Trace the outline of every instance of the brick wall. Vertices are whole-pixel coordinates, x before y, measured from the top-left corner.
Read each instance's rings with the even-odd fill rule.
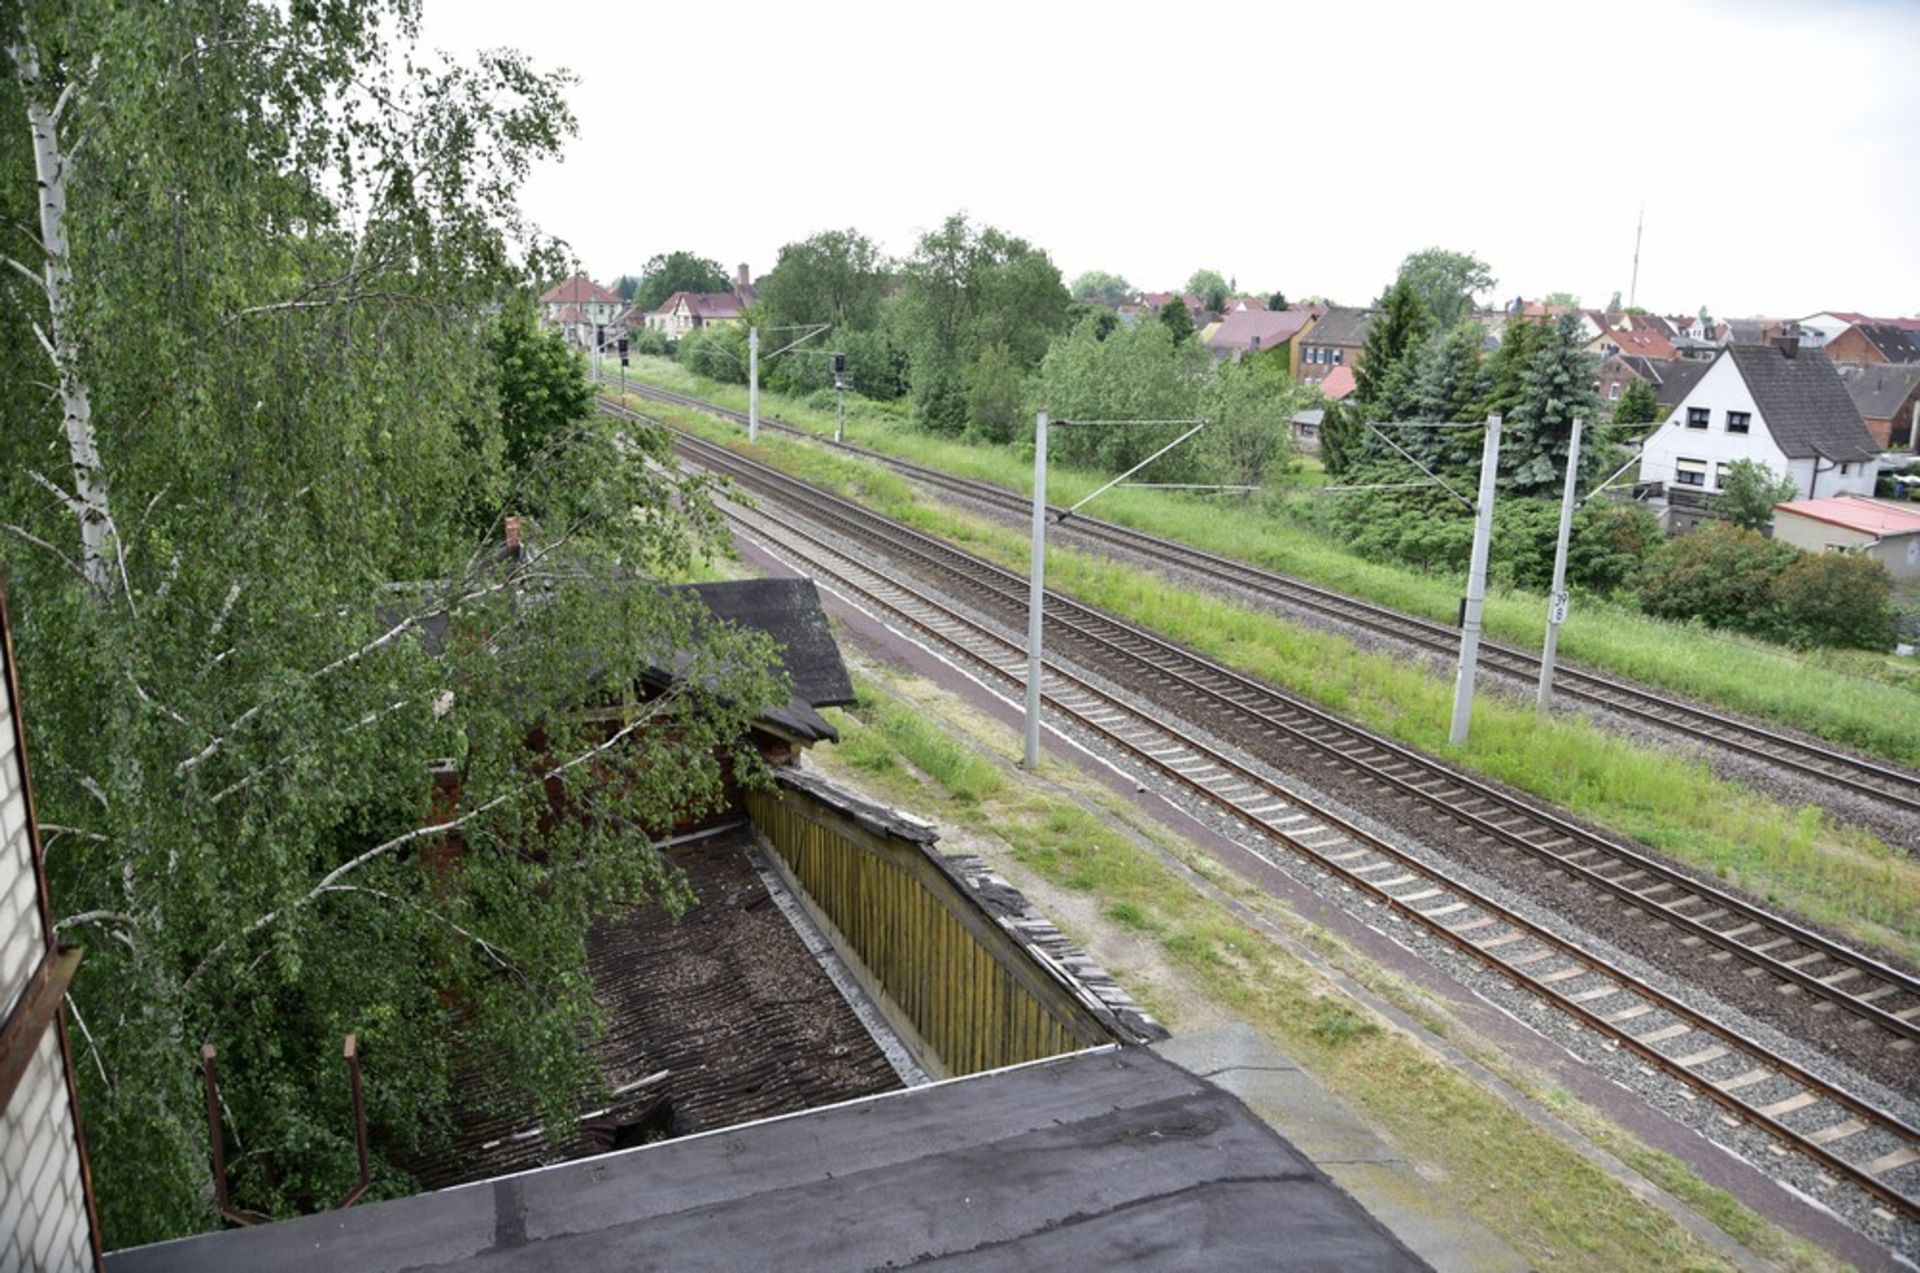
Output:
[[[0,1269],[68,1270],[93,1267],[92,1234],[79,1133],[74,1120],[61,1018],[57,1015],[32,1044],[32,1057],[0,1116]],[[42,912],[22,760],[17,750],[10,675],[0,675],[0,1001],[9,1020],[49,950]],[[0,642],[10,659],[10,643]]]

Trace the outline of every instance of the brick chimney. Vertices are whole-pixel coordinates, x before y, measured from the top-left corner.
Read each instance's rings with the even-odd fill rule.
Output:
[[[516,515],[509,515],[504,519],[505,537],[505,546],[508,554],[517,559],[520,555],[522,546],[521,531],[521,518]]]
[[[1798,336],[1788,335],[1775,338],[1774,343],[1785,359],[1792,360],[1796,358],[1799,346]]]
[[[736,281],[737,290],[744,293],[751,288],[751,282],[748,264],[742,263],[737,266]]]

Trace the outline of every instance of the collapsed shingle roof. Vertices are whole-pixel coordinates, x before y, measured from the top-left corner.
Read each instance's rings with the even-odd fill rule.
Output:
[[[1876,457],[1880,451],[1832,362],[1817,351],[1799,351],[1791,358],[1775,346],[1731,345],[1725,351],[1741,374],[1770,433],[1789,458],[1819,457],[1837,463],[1865,461]]]

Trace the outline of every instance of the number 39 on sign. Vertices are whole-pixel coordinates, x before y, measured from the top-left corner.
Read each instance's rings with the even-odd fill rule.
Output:
[[[1548,619],[1551,624],[1559,625],[1564,623],[1568,615],[1570,599],[1570,594],[1564,590],[1552,594],[1550,598]]]

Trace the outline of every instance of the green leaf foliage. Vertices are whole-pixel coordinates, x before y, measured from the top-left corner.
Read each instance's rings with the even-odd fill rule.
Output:
[[[1778,474],[1765,462],[1743,459],[1730,464],[1721,477],[1721,490],[1716,499],[1716,510],[1734,525],[1755,531],[1762,531],[1772,524],[1775,504],[1793,499],[1797,489],[1791,478]]]
[[[1616,426],[1635,425],[1653,423],[1661,419],[1664,414],[1652,385],[1636,377],[1627,384],[1614,406],[1611,421]]]
[[[1490,292],[1497,284],[1488,265],[1470,254],[1434,247],[1412,253],[1403,260],[1396,279],[1396,286],[1404,285],[1419,301],[1428,327],[1434,330],[1447,330],[1472,314],[1475,294]],[[1379,304],[1388,304],[1384,296]]]
[[[719,263],[691,252],[682,250],[655,256],[647,262],[631,302],[644,311],[657,310],[662,303],[676,292],[714,293],[732,291],[735,281]]]
[[[583,960],[589,922],[624,906],[688,900],[646,835],[714,802],[747,717],[784,697],[763,641],[704,623],[690,602],[657,587],[724,542],[709,483],[673,476],[664,437],[583,414],[578,363],[527,322],[526,296],[567,264],[514,214],[519,181],[572,131],[562,80],[505,51],[446,65],[413,46],[416,5],[182,0],[164,5],[65,0],[9,9],[42,75],[9,61],[0,83],[0,194],[7,227],[39,224],[25,110],[70,83],[61,136],[84,139],[65,180],[71,283],[57,329],[45,293],[9,269],[0,283],[0,517],[22,691],[55,917],[88,954],[71,988],[78,1077],[104,1237],[110,1249],[214,1227],[198,1046],[217,1046],[235,1197],[277,1217],[331,1207],[356,1174],[341,1037],[361,1037],[378,1196],[409,1190],[408,1156],[441,1136],[458,1067],[482,1059],[500,1100],[531,1123],[575,1114],[595,1079],[585,1051],[596,1018]],[[26,324],[54,330],[89,398],[114,547],[111,580],[94,586],[70,569],[81,528],[33,475],[71,471],[60,405],[39,387],[57,376]],[[677,690],[643,705],[632,686],[673,651],[687,660]],[[527,515],[520,556],[500,549],[507,515]],[[675,726],[604,742],[668,709]],[[35,258],[40,239],[9,230],[8,255]],[[433,772],[443,766],[459,787],[439,804]]]
[[[976,227],[958,213],[922,237],[913,256],[904,263],[902,291],[890,315],[898,341],[909,353],[915,417],[929,430],[959,433],[967,422],[968,374],[982,350],[998,344],[1023,371],[1038,364],[1054,334],[1065,329],[1070,299],[1057,268],[1044,251],[992,227]]]

